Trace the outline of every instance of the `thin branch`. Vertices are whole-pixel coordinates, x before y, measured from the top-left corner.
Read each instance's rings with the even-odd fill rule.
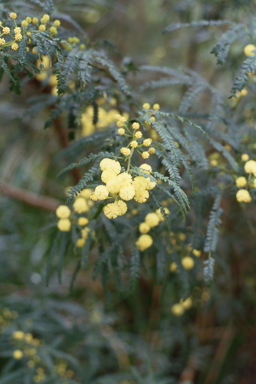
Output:
[[[0,193],[11,197],[18,200],[22,201],[27,204],[31,206],[33,206],[37,208],[49,211],[55,211],[57,207],[61,204],[61,202],[55,199],[33,193],[24,189],[18,187],[12,186],[13,185],[7,183],[0,180]]]

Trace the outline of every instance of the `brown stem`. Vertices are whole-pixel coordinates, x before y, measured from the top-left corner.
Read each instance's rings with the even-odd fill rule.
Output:
[[[57,207],[62,203],[57,200],[52,198],[50,198],[45,196],[37,195],[24,189],[13,186],[12,185],[2,181],[0,181],[0,193],[11,197],[18,200],[22,201],[27,204],[44,210],[51,211],[55,211]]]

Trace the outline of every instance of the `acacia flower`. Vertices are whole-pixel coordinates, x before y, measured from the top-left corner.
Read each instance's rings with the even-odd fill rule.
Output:
[[[107,188],[105,187],[107,186],[100,185],[95,188],[95,193],[94,193],[97,199],[100,200],[105,200],[108,196],[109,192]]]
[[[236,197],[237,201],[240,202],[250,203],[252,200],[252,199],[249,192],[248,191],[244,189],[241,189],[237,192]]]
[[[127,147],[122,147],[120,150],[121,153],[125,156],[129,156],[130,154],[130,149],[126,148]]]
[[[149,152],[145,151],[142,153],[142,158],[145,159],[149,158],[150,154],[149,156]]]
[[[140,124],[138,122],[134,122],[132,125],[132,127],[134,130],[138,130],[140,128]]]
[[[144,234],[140,236],[136,242],[136,245],[140,251],[144,251],[150,247],[153,243],[153,240],[151,236],[147,234]]]
[[[144,234],[148,233],[150,230],[150,226],[145,222],[144,222],[140,224],[139,227],[139,231]]]
[[[134,196],[135,194],[135,190],[133,186],[131,185],[126,185],[128,186],[121,187],[119,193],[120,198],[126,201],[127,201],[131,200]]]
[[[141,131],[137,131],[135,134],[135,137],[138,139],[142,137],[142,132]]]
[[[133,148],[137,148],[138,146],[138,142],[134,140],[131,142],[130,141],[130,146]]]
[[[61,219],[65,219],[69,217],[71,212],[69,208],[68,207],[64,205],[60,205],[56,210],[56,216]]]
[[[60,219],[57,224],[58,229],[63,232],[67,232],[70,231],[71,225],[71,223],[69,219]]]
[[[159,218],[157,214],[155,213],[150,213],[148,214],[147,214],[145,218],[145,222],[151,227],[154,227],[158,225],[159,223]]]

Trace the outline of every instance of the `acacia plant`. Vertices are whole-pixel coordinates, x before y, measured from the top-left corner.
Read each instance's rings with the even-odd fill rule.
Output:
[[[33,1],[43,9],[25,7],[17,9],[9,2],[2,2],[0,9],[1,28],[0,49],[0,78],[8,77],[11,92],[23,98],[23,90],[33,83],[35,88],[25,115],[34,115],[42,110],[46,118],[44,128],[57,130],[64,148],[55,159],[59,168],[58,180],[66,194],[66,202],[58,206],[49,231],[50,243],[46,253],[46,286],[56,274],[61,285],[63,268],[72,265],[72,275],[69,280],[71,292],[81,270],[88,269],[93,279],[100,279],[109,309],[117,296],[125,300],[138,292],[140,281],[161,286],[161,299],[168,303],[169,315],[179,318],[193,306],[195,288],[201,290],[215,282],[215,268],[223,264],[225,249],[223,235],[225,228],[221,220],[231,209],[227,202],[231,200],[234,207],[241,206],[244,211],[256,201],[256,163],[255,159],[256,137],[250,111],[247,120],[241,117],[240,109],[244,98],[255,91],[255,78],[256,54],[253,23],[243,24],[225,20],[202,20],[197,22],[172,24],[164,29],[164,35],[182,28],[206,28],[218,30],[220,37],[210,53],[216,57],[218,65],[225,65],[230,46],[236,40],[240,40],[242,48],[239,54],[241,64],[237,71],[228,97],[194,70],[147,64],[139,65],[129,57],[124,57],[110,41],[89,38],[80,26],[66,15],[57,14],[52,1]],[[166,100],[164,106],[157,98],[160,88],[178,85],[181,89],[178,107]],[[30,369],[38,364],[35,382],[46,380],[38,362],[30,358]],[[37,348],[38,340],[24,340],[24,335],[18,330],[12,336],[15,342],[30,342]],[[208,100],[208,110],[202,110],[198,101],[203,94]],[[68,372],[67,364],[59,362],[58,372]],[[22,357],[21,346],[12,355],[17,361]],[[74,184],[66,187],[65,176],[71,174]],[[65,376],[68,383],[77,382],[70,372]]]

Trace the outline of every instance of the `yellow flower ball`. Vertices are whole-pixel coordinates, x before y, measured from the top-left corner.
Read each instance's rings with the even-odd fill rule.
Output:
[[[95,193],[94,193],[97,199],[100,200],[105,200],[108,196],[109,192],[107,188],[105,187],[107,186],[100,185],[95,188]]]
[[[56,210],[56,216],[61,219],[65,219],[69,217],[71,212],[69,208],[68,207],[64,205],[60,205]]]
[[[26,20],[29,24],[30,23],[32,22],[32,18],[31,17],[27,17]]]
[[[32,22],[35,26],[38,22],[38,18],[34,17],[32,20]]]
[[[120,174],[117,176],[121,187],[128,186],[126,185],[131,185],[132,183],[132,176],[126,172],[124,172]]]
[[[138,142],[134,140],[131,142],[130,141],[130,146],[133,148],[137,148],[138,146]]]
[[[148,103],[144,103],[143,106],[143,108],[147,110],[150,109],[150,104]]]
[[[159,111],[160,107],[160,105],[159,104],[155,104],[154,103],[153,108],[155,111]]]
[[[193,258],[189,256],[185,256],[181,261],[182,264],[185,269],[189,270],[193,268],[194,266],[194,262]]]
[[[252,199],[249,192],[248,191],[244,189],[241,189],[237,192],[236,197],[237,201],[240,202],[250,203],[252,200]]]
[[[117,204],[115,203],[109,203],[111,204],[107,204],[103,209],[103,211],[106,217],[110,219],[114,219],[118,217],[116,216],[119,216],[119,208]]]
[[[134,130],[138,130],[140,128],[140,124],[138,122],[134,122],[132,125],[132,127]]]
[[[201,251],[196,249],[195,248],[192,252],[194,256],[199,257],[201,256]]]
[[[5,43],[5,39],[4,38],[0,38],[0,45],[4,45]]]
[[[45,31],[46,28],[45,25],[41,24],[38,29],[40,31]]]
[[[181,303],[182,305],[186,310],[191,308],[192,306],[192,299],[189,297]]]
[[[148,179],[142,176],[138,176],[134,178],[133,183],[135,190],[143,189],[147,189],[148,183]]]
[[[218,163],[217,160],[214,159],[210,161],[210,163],[213,167],[217,167]]]
[[[38,53],[36,49],[34,48],[33,47],[32,52],[33,54],[37,55]]]
[[[177,264],[174,262],[173,261],[170,265],[170,271],[173,272],[173,273],[178,271]]]
[[[150,146],[152,142],[152,139],[151,138],[147,138],[149,139],[145,139],[143,142],[143,145],[146,146]]]
[[[109,169],[113,170],[116,174],[119,174],[121,170],[121,166],[119,162],[108,158],[104,158],[100,163],[100,167],[102,171]]]
[[[120,189],[120,182],[117,176],[114,176],[116,177],[110,179],[107,183],[106,186],[107,190],[111,193],[118,193]],[[120,176],[119,174],[118,176]]]
[[[136,245],[140,251],[144,251],[150,247],[153,243],[153,240],[151,236],[147,234],[144,234],[140,236],[136,243]]]
[[[256,45],[250,44],[249,44],[245,46],[244,49],[244,54],[247,56],[255,56],[255,53],[252,52],[256,49],[255,46]]]
[[[44,14],[43,17],[45,20],[49,21],[50,17],[48,14]]]
[[[86,201],[83,197],[78,197],[73,204],[74,211],[80,214],[88,211],[89,210],[88,205]]]
[[[22,35],[19,33],[15,35],[15,40],[17,41],[21,41],[22,39]]]
[[[173,315],[178,317],[182,316],[184,312],[184,308],[182,304],[178,303],[176,304],[175,304],[171,307],[171,311]]]
[[[143,154],[141,155],[143,158],[144,159],[148,159],[149,157],[149,153],[146,151],[141,153]]]
[[[145,189],[141,189],[143,188],[136,190],[135,189],[135,193],[134,200],[139,203],[143,203],[146,202],[149,197],[149,192]]]
[[[25,20],[24,19],[21,23],[21,24],[23,27],[27,27],[28,26],[28,22]]]
[[[21,340],[23,339],[25,334],[23,333],[25,332],[19,331],[15,331],[12,335],[13,338],[17,340]]]
[[[85,189],[81,191],[78,196],[84,197],[84,198],[88,200],[88,198],[89,200],[92,193],[92,190],[90,189]]]
[[[80,238],[82,239],[78,239],[76,245],[78,248],[82,248],[84,246],[86,239],[84,238]]]
[[[19,45],[17,43],[13,43],[11,46],[12,50],[17,51],[19,47]]]
[[[124,135],[125,133],[125,129],[121,128],[118,129],[118,134],[120,135]]]
[[[21,28],[20,27],[16,27],[15,29],[14,27],[14,33],[17,34],[21,33]]]
[[[236,186],[240,188],[246,186],[247,182],[247,179],[245,177],[241,176],[242,177],[238,177],[236,180]]]
[[[122,147],[120,150],[121,153],[125,156],[129,156],[130,154],[130,149],[126,148],[127,147]]]
[[[62,232],[66,232],[70,231],[71,225],[71,223],[69,219],[60,219],[57,224],[58,229]]]
[[[154,147],[150,147],[148,151],[150,155],[156,154],[155,153],[155,148]]]
[[[145,173],[150,174],[152,171],[152,167],[148,164],[142,164],[139,168]]]
[[[155,120],[157,119],[153,116],[149,119],[153,122],[157,121]]]
[[[61,22],[60,24],[60,19],[59,21],[58,19],[54,21],[54,26],[56,27],[60,26]]]
[[[84,217],[80,217],[78,220],[78,224],[81,226],[84,226],[88,224],[89,222],[89,220],[88,219]]]
[[[148,214],[147,214],[145,218],[145,222],[151,227],[154,227],[158,225],[159,223],[159,218],[157,214],[155,213],[150,213]]]
[[[109,169],[105,170],[104,170],[101,175],[101,180],[105,183],[106,183],[112,179],[112,178],[116,178],[116,174],[113,170]]]
[[[15,350],[13,353],[13,358],[17,360],[18,360],[22,359],[23,355],[23,352],[20,350]]]
[[[4,27],[2,31],[4,35],[5,33],[7,36],[10,32],[10,28],[8,27]]]
[[[241,160],[245,162],[249,160],[249,155],[247,154],[242,154],[241,156]]]
[[[144,222],[140,224],[139,227],[139,231],[144,234],[149,232],[150,230],[150,226],[145,222]]]
[[[181,233],[178,235],[180,240],[183,241],[187,240],[186,239],[186,235],[182,233]]]
[[[17,14],[13,12],[10,13],[10,18],[12,19],[16,19],[17,18]]]
[[[133,185],[126,185],[128,186],[121,187],[119,193],[120,198],[123,200],[127,201],[132,200],[135,194],[135,189]]]
[[[142,132],[141,131],[137,131],[135,134],[135,136],[138,140],[139,139],[142,137]]]
[[[49,28],[50,34],[51,32],[53,36],[56,36],[58,32],[56,27],[52,26]]]
[[[245,172],[248,173],[254,173],[252,174],[256,173],[256,161],[252,160],[250,160],[246,162],[244,166]]]

